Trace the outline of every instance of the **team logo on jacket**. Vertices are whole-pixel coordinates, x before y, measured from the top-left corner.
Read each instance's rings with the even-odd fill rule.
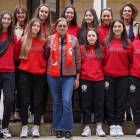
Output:
[[[105,81],[105,89],[109,89],[109,82]]]
[[[82,92],[87,92],[87,85],[83,85],[81,86]]]
[[[130,91],[133,92],[135,92],[136,88],[135,85],[131,85],[130,87]]]
[[[72,48],[69,48],[69,53],[72,57]]]

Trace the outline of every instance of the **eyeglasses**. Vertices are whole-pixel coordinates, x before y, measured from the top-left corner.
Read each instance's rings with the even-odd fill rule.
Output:
[[[24,15],[26,13],[23,12],[21,13],[17,13],[17,15]]]
[[[64,25],[58,25],[58,28],[62,28],[63,26],[64,29],[68,26]]]
[[[101,11],[108,10],[112,11],[111,10],[113,9],[109,8],[102,8]]]

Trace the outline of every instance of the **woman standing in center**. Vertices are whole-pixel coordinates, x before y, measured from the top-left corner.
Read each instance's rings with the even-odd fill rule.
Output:
[[[113,136],[123,136],[124,134],[122,129],[122,125],[124,121],[124,115],[128,89],[128,80],[130,63],[132,63],[132,51],[133,49],[131,41],[128,41],[127,36],[126,29],[124,23],[121,19],[114,19],[111,24],[109,36],[106,39],[105,46],[105,56],[103,68],[103,71],[105,79],[105,91],[106,89],[105,96],[105,104],[106,118],[110,128],[110,135]]]
[[[45,50],[45,57],[47,61],[48,59],[47,72],[47,79],[50,90],[52,96],[53,104],[53,127],[56,131],[56,137],[59,138],[63,136],[62,131],[63,129],[65,132],[65,138],[69,138],[71,137],[71,133],[70,131],[74,129],[73,115],[72,110],[72,100],[71,102],[73,92],[73,88],[78,88],[79,84],[79,80],[81,65],[81,61],[79,44],[77,38],[66,33],[68,29],[67,20],[63,18],[59,18],[55,24],[56,29],[57,33],[53,35],[48,37],[47,40]]]

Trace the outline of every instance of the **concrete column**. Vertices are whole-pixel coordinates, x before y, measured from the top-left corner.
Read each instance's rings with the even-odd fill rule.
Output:
[[[93,7],[96,11],[96,13],[98,17],[99,20],[100,17],[101,9],[106,7],[106,0],[93,0],[93,4],[94,6]]]

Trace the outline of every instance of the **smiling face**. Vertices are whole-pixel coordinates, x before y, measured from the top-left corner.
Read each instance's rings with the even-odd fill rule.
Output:
[[[8,14],[4,14],[3,18],[2,19],[2,25],[3,29],[8,29],[9,25],[10,27],[11,21],[11,16]]]
[[[87,24],[89,24],[93,22],[94,18],[94,16],[90,13],[92,12],[88,11],[85,13],[85,17],[84,17]]]
[[[121,35],[124,29],[122,24],[119,22],[115,22],[113,28],[114,37],[117,38],[121,38]]]
[[[129,6],[125,6],[127,7],[124,7],[123,11],[122,16],[124,19],[131,19],[132,15],[132,10]]]
[[[46,6],[42,6],[39,11],[39,17],[42,22],[44,22],[46,18],[47,18],[49,14],[49,10]]]
[[[37,34],[40,30],[40,23],[37,21],[33,23],[32,28],[32,32],[34,36],[37,36]]]
[[[67,8],[65,12],[65,17],[68,23],[69,22],[74,18],[74,10],[71,8]]]
[[[24,24],[24,22],[26,18],[26,13],[21,9],[20,8],[16,14],[16,17],[19,24],[22,23]]]
[[[87,36],[87,40],[89,44],[90,45],[94,45],[96,41],[98,38],[95,32],[93,31],[88,31]]]
[[[106,10],[102,12],[101,18],[103,25],[108,26],[109,26],[113,17],[112,16],[110,11]]]
[[[68,29],[66,21],[61,21],[57,24],[56,29],[59,35],[62,35],[60,36],[64,37]]]

